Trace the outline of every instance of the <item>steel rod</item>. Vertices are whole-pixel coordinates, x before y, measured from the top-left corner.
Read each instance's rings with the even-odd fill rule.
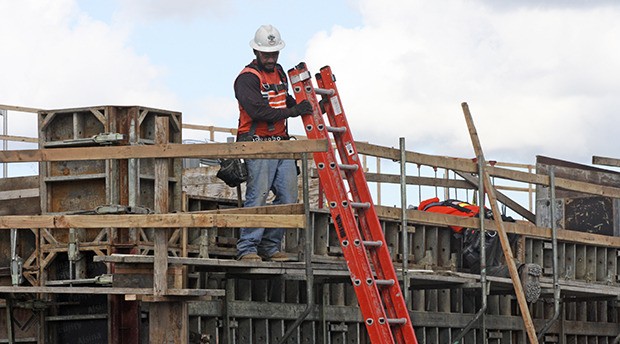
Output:
[[[548,320],[538,334],[538,339],[541,340],[545,334],[560,315],[560,288],[558,274],[559,274],[558,263],[558,259],[557,230],[555,208],[556,199],[555,190],[555,167],[551,165],[549,170],[550,194],[550,212],[552,235],[552,251],[553,257],[552,261],[553,267],[554,308],[554,314],[552,318]]]
[[[480,223],[479,227],[480,233],[480,271],[481,293],[482,306],[481,307],[474,317],[463,329],[456,337],[453,341],[454,344],[458,344],[461,340],[473,326],[478,319],[482,318],[482,324],[481,328],[483,343],[486,343],[486,325],[484,315],[487,308],[487,291],[486,268],[486,232],[484,224],[484,213],[485,197],[483,177],[483,167],[484,159],[479,158],[478,161],[479,179],[478,190],[478,204],[480,208],[479,215]]]
[[[407,215],[407,205],[406,162],[405,137],[399,138],[400,158],[400,182],[401,204],[401,227],[402,233],[402,268],[403,288],[403,292],[406,305],[410,308],[412,307],[409,303],[410,298],[409,291],[408,266],[408,257],[409,253],[408,250]]]
[[[313,287],[314,281],[312,264],[313,242],[313,231],[310,216],[308,169],[308,158],[307,153],[302,153],[302,188],[304,209],[304,213],[306,221],[305,231],[304,256],[306,276],[307,305],[304,311],[290,327],[278,342],[280,344],[284,344],[300,325],[306,317],[310,314],[314,307],[314,299],[313,295],[314,291]]]

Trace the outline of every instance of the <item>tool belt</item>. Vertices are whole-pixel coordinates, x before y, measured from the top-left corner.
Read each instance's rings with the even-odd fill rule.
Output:
[[[249,133],[243,133],[245,134],[240,134],[237,139],[237,142],[249,142],[270,141],[277,141],[290,140],[290,137],[285,135],[280,136],[276,135],[272,136],[266,136],[252,135]]]

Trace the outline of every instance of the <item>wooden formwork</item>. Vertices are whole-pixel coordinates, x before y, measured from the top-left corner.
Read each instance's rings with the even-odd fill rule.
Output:
[[[14,320],[7,323],[6,312],[1,313],[0,338],[10,324],[19,341],[39,343],[148,342],[153,319],[136,319],[135,314],[160,312],[162,316],[187,313],[188,321],[157,322],[162,330],[175,325],[188,335],[178,343],[276,343],[293,327],[286,343],[368,343],[366,332],[329,214],[315,206],[306,210],[302,204],[237,210],[236,194],[226,199],[199,192],[200,187],[182,182],[188,197],[183,208],[176,165],[170,167],[168,212],[184,208],[187,213],[103,216],[82,214],[101,203],[156,207],[155,170],[162,158],[232,156],[280,154],[295,158],[318,147],[307,143],[294,149],[266,144],[257,149],[240,144],[155,146],[155,118],[151,127],[149,116],[167,112],[144,108],[102,107],[41,112],[41,126],[53,132],[41,132],[49,147],[30,153],[7,152],[1,161],[17,161],[27,156],[41,162],[41,216],[25,217],[26,213],[10,212],[0,219],[1,229],[20,228],[33,237],[25,240],[23,247],[43,256],[44,272],[26,279],[31,286],[10,287],[6,274],[2,275],[0,292],[5,298],[4,306]],[[480,276],[463,269],[460,259],[461,242],[447,226],[478,227],[479,221],[390,207],[377,207],[396,268],[408,281],[407,297],[419,343],[451,343],[469,323],[481,307]],[[620,237],[576,231],[568,225],[558,231],[563,313],[541,341],[551,343],[613,343],[620,331],[618,306]],[[489,276],[488,309],[460,343],[526,343],[525,331],[510,279]],[[544,267],[542,300],[528,305],[537,330],[551,318],[550,300],[552,296],[550,234],[548,225],[519,221],[506,224],[506,231],[523,236],[517,252],[521,261],[538,263]],[[246,263],[233,260],[237,226],[288,226],[284,247],[294,261],[286,263]],[[113,275],[114,283],[106,289],[64,284],[62,273],[67,270],[71,240],[75,237],[87,262],[83,277],[107,273]],[[477,170],[470,159],[446,158],[406,152],[407,162],[452,169],[469,175]],[[127,150],[112,151],[93,147],[88,156],[78,149],[96,132],[119,132],[138,146],[126,142]],[[603,194],[615,200],[620,193],[613,185],[600,190],[598,183],[558,175],[557,186],[575,191]],[[489,167],[491,175],[547,186],[550,180],[542,175]],[[163,265],[155,261],[153,239],[159,228],[174,228],[164,245],[167,256]],[[466,177],[458,181],[402,176],[410,184],[475,187]],[[398,150],[358,143],[359,150],[375,156],[398,161]],[[162,302],[176,303],[187,310],[159,309]],[[167,291],[157,296],[156,280],[163,277]],[[131,119],[112,125],[124,112]],[[532,214],[516,207],[516,211],[529,220]],[[7,297],[7,292],[31,296],[24,298]],[[408,249],[402,248],[404,230],[408,238]],[[379,174],[373,177],[388,183],[390,179]],[[494,223],[486,221],[484,227],[494,230]],[[11,247],[0,240],[2,252]],[[31,265],[40,269],[39,257]],[[179,127],[170,119],[171,131]],[[309,210],[309,222],[302,221]],[[405,260],[409,270],[401,271]],[[1,267],[8,261],[3,254]],[[505,204],[515,206],[504,197]],[[0,230],[5,239],[7,230]]]

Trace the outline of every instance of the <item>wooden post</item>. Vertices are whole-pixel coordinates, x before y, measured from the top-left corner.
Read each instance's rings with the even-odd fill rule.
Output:
[[[154,281],[153,285],[154,289],[154,295],[159,296],[165,295],[167,291],[168,250],[168,229],[159,229],[154,231]],[[168,213],[168,159],[163,158],[161,159],[155,159],[155,177],[154,208],[155,213]],[[155,143],[159,145],[166,144],[168,140],[167,135],[169,127],[168,122],[168,118],[163,116],[156,117],[155,136]]]
[[[188,344],[189,334],[188,324],[189,320],[187,303],[182,301],[174,302],[153,302],[149,309],[149,343],[163,343]],[[168,245],[169,229],[156,229],[154,236],[154,265],[153,290],[155,298],[166,295],[168,290],[167,278],[168,274]],[[169,162],[168,158],[155,158],[155,181],[154,212],[159,213],[168,213],[168,204]],[[155,145],[164,145],[168,144],[169,118],[165,116],[157,116],[155,130]]]
[[[478,172],[483,174],[483,182],[485,191],[488,197],[494,215],[494,219],[502,248],[509,271],[526,331],[531,344],[538,344],[536,333],[528,307],[517,269],[514,260],[509,240],[502,222],[495,192],[488,171],[485,167],[486,163],[483,152],[476,129],[473,122],[467,103],[462,103],[463,110],[472,142],[477,158],[481,161],[482,171]]]

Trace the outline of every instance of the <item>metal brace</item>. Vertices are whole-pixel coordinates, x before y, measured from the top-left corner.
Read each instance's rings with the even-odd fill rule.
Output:
[[[96,143],[101,144],[111,144],[115,142],[121,141],[125,139],[125,135],[124,134],[116,133],[103,133],[92,136],[92,140]]]
[[[100,215],[113,214],[149,214],[154,213],[150,209],[145,207],[139,206],[112,205],[104,205],[96,208],[95,213]]]
[[[12,284],[14,286],[20,285],[23,281],[23,274],[22,276],[23,268],[23,260],[17,253],[17,234],[18,234],[16,229],[11,229],[10,237],[11,243],[11,263],[10,267]]]

